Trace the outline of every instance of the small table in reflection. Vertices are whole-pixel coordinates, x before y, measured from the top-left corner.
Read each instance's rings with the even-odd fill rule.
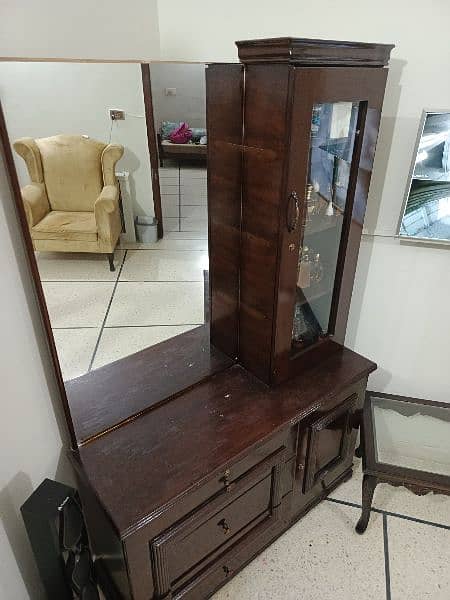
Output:
[[[376,485],[381,482],[397,486],[404,486],[419,495],[431,492],[450,495],[450,404],[441,403],[374,392],[367,392],[363,413],[361,432],[361,444],[363,467],[362,502],[362,514],[356,526],[356,531],[363,534],[368,524],[373,496]]]

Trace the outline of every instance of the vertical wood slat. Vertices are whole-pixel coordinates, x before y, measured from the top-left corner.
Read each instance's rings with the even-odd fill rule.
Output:
[[[208,150],[208,218],[211,342],[224,353],[234,358],[238,353],[239,269],[240,255],[241,185],[242,147],[243,66],[236,64],[227,65],[209,65],[206,71]]]
[[[152,185],[153,199],[155,216],[158,221],[157,231],[159,239],[163,237],[163,219],[161,201],[159,177],[158,147],[155,126],[152,93],[151,84],[150,65],[147,63],[141,63],[142,86],[143,90],[147,137],[148,147],[150,159],[150,165]]]

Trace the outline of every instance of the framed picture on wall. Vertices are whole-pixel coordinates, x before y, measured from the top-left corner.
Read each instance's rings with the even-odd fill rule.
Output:
[[[422,116],[410,171],[405,198],[402,209],[397,232],[400,238],[426,242],[443,243],[450,243],[450,110],[425,110]]]

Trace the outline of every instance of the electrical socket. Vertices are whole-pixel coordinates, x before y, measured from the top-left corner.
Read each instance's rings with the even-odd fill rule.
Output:
[[[176,88],[172,88],[168,87],[166,88],[165,89],[165,95],[168,96],[176,96],[177,92],[177,90]]]
[[[114,109],[110,109],[109,111],[110,119],[113,120],[125,120],[125,112],[122,110]]]

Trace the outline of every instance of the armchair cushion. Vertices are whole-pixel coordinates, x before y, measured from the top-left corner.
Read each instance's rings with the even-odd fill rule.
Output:
[[[101,156],[106,144],[81,136],[59,135],[48,138],[42,138],[35,141],[39,149],[43,168],[44,178],[48,197],[52,210],[61,211],[92,211],[95,201],[100,193],[103,186],[103,181]]]
[[[57,239],[75,241],[97,241],[97,228],[94,213],[88,212],[51,211],[36,225],[31,230],[31,235],[32,239],[37,240]]]
[[[27,221],[30,228],[40,222],[50,210],[43,183],[32,183],[27,185],[21,190]]]
[[[99,196],[95,203],[94,208],[95,219],[98,233],[99,247],[106,252],[110,252],[111,242],[115,245],[120,234],[121,228],[121,223],[118,200],[118,189],[112,185],[106,185]]]

